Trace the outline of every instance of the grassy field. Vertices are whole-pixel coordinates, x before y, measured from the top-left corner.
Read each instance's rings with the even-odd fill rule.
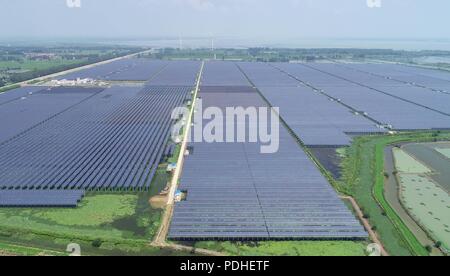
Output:
[[[2,243],[0,241],[0,256],[63,256],[67,254],[61,252],[41,249],[37,248],[30,247],[18,245]]]
[[[385,179],[384,170],[384,149],[387,145],[405,142],[425,142],[443,140],[450,140],[450,133],[430,132],[428,133],[408,133],[391,136],[367,137],[363,137],[357,138],[353,144],[347,151],[343,163],[343,175],[340,186],[342,192],[354,196],[362,208],[365,215],[370,221],[375,228],[389,253],[396,256],[411,255],[428,255],[427,251],[418,241],[389,204],[384,197],[384,183]]]
[[[366,255],[365,251],[368,244],[363,242],[341,241],[287,241],[285,242],[269,242],[247,243],[215,242],[200,242],[195,245],[198,248],[204,248],[221,252],[231,255],[242,256],[364,256]]]
[[[20,62],[18,61],[0,61],[0,70],[7,70],[11,68],[20,68],[20,70],[29,71],[36,71],[43,70],[64,65],[69,65],[78,64],[84,61],[87,61],[87,59],[83,60],[84,59],[78,60],[54,59],[56,60],[47,60],[43,61],[37,60],[25,60]]]
[[[161,169],[157,174],[152,184],[152,189],[147,193],[134,194],[108,193],[96,193],[87,195],[78,208],[68,209],[46,208],[0,208],[0,240],[4,244],[19,244],[24,247],[31,246],[39,248],[47,248],[61,252],[65,252],[66,245],[72,242],[82,244],[85,252],[102,255],[169,255],[181,253],[151,247],[148,245],[160,226],[162,211],[151,207],[149,203],[149,198],[160,191],[161,187],[166,186],[167,174]]]

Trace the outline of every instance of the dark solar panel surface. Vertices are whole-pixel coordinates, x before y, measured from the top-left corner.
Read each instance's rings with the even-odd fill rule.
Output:
[[[234,62],[209,61],[205,63],[204,73],[202,77],[202,86],[217,86],[222,87],[226,86],[235,87],[241,87],[250,86],[250,84],[243,74],[241,72]]]
[[[0,190],[0,207],[76,207],[79,202],[80,202],[84,195],[84,190]]]
[[[180,189],[188,192],[187,200],[176,204],[173,220],[170,229],[169,238],[176,240],[218,239],[223,240],[261,239],[341,238],[365,238],[367,235],[357,220],[339,198],[332,188],[284,127],[280,128],[280,150],[273,154],[260,154],[260,143],[192,143],[194,153],[186,158],[183,174],[180,183]],[[256,92],[232,93],[218,93],[215,89],[213,93],[201,93],[204,108],[212,106],[223,109],[236,106],[249,107],[262,107],[266,105]]]
[[[259,63],[249,66],[245,63],[239,63],[244,73],[250,78],[251,82],[256,83],[265,75],[288,77],[295,82],[295,85],[281,86],[272,86],[256,85],[258,89],[267,101],[274,107],[279,107],[281,116],[289,126],[302,141],[305,144],[309,146],[318,146],[322,147],[329,146],[333,147],[350,145],[351,141],[350,134],[360,134],[381,133],[385,131],[379,127],[376,123],[366,118],[357,112],[318,92],[278,69],[267,64]]]
[[[113,74],[117,71],[127,67],[133,62],[132,59],[123,59],[104,64],[89,68],[77,71],[60,76],[56,78],[60,80],[63,79],[74,80],[78,78],[85,79],[85,78],[98,79],[102,79],[107,76]]]
[[[154,60],[143,58],[130,58],[128,59],[124,59],[101,65],[71,73],[58,77],[58,79],[66,79],[71,80],[79,78],[83,79],[86,78],[90,78],[99,80],[114,81],[147,81],[149,80],[163,69],[169,63],[165,61]]]
[[[174,61],[169,63],[170,64],[156,76],[148,82],[149,85],[160,86],[188,86],[193,87],[196,83],[197,76],[200,70],[201,62],[195,61]]]
[[[45,88],[46,87],[24,87],[16,89],[15,89],[0,93],[0,106],[11,102],[19,100],[23,97],[27,97]]]
[[[113,87],[98,93],[79,93],[91,97],[75,105],[70,101],[74,97],[72,93],[36,95],[32,97],[49,97],[35,103],[40,106],[48,102],[50,106],[59,106],[69,101],[70,108],[52,117],[41,122],[0,145],[0,188],[16,188],[31,189],[35,188],[76,189],[96,190],[101,189],[148,189],[164,151],[164,147],[167,142],[171,125],[171,112],[176,106],[180,106],[190,93],[191,87],[148,87],[143,88]],[[8,110],[10,117],[24,108],[20,105]],[[58,103],[58,97],[62,97],[62,103]]]
[[[357,115],[337,102],[331,100],[325,96],[314,91],[310,88],[303,86],[301,87],[263,87],[259,89],[265,98],[270,102],[272,106],[279,107],[281,116],[289,126],[304,143],[309,146],[343,146],[350,145],[351,141],[351,137],[346,133],[355,133],[359,134],[383,132],[376,124],[361,115]]]
[[[35,92],[31,95],[28,94],[17,100],[11,101],[0,106],[0,116],[7,119],[0,124],[0,144],[41,123],[53,117],[82,103],[103,90],[98,88],[45,88],[39,87],[39,89],[34,89]],[[27,92],[31,89],[25,89]]]
[[[300,85],[299,82],[285,74],[269,66],[265,63],[241,62],[239,62],[238,65],[245,73],[249,79],[253,82],[255,86],[260,87],[282,87],[286,86],[291,87],[295,87]]]
[[[331,64],[284,64],[276,63],[274,66],[317,88],[322,90],[327,95],[339,100],[346,105],[362,113],[365,112],[371,118],[382,124],[392,125],[397,130],[405,130],[450,129],[450,117],[446,115],[448,108],[442,102],[447,102],[447,95],[412,86],[406,87],[404,83],[345,68],[341,65]],[[327,84],[328,79],[333,85]]]

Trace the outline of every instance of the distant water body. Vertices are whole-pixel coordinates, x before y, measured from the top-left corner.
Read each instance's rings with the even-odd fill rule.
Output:
[[[184,38],[180,39],[175,39],[126,40],[106,41],[103,42],[108,43],[142,46],[163,47],[171,47],[178,48],[181,46],[185,48],[208,48],[212,47],[221,48],[237,48],[260,47],[283,48],[350,48],[373,49],[388,49],[416,51],[421,50],[437,50],[450,51],[450,39],[418,40],[401,40],[379,39],[288,39],[273,40],[261,39],[247,39],[217,38],[213,39],[209,38]]]
[[[420,50],[435,50],[450,51],[450,38],[446,39],[346,39],[274,39],[266,39],[262,38],[258,39],[247,39],[228,37],[204,38],[189,38],[171,38],[131,39],[93,39],[67,38],[63,39],[53,38],[24,38],[11,40],[6,38],[0,38],[0,46],[16,45],[23,46],[56,45],[60,44],[69,45],[80,45],[105,44],[114,45],[137,46],[156,47],[160,48],[167,47],[177,48],[181,47],[186,48],[241,48],[258,47],[281,48],[348,48],[371,49],[387,49],[417,51]]]

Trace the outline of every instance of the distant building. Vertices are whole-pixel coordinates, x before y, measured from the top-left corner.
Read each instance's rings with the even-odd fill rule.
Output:
[[[171,173],[171,172],[175,171],[177,167],[177,163],[170,163],[167,167],[167,172]]]
[[[49,83],[52,85],[55,86],[78,86],[82,85],[91,86],[97,86],[95,85],[103,86],[107,84],[104,82],[100,82],[93,79],[88,78],[80,79],[82,78],[78,78],[75,80],[69,80],[65,79],[59,80],[53,80]]]
[[[183,199],[183,192],[181,190],[177,190],[174,197],[175,202],[181,202]]]

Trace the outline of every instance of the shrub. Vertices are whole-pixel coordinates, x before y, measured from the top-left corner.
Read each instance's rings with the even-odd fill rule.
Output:
[[[100,239],[94,239],[96,240],[92,241],[92,246],[96,248],[100,248],[103,243],[104,242]]]

